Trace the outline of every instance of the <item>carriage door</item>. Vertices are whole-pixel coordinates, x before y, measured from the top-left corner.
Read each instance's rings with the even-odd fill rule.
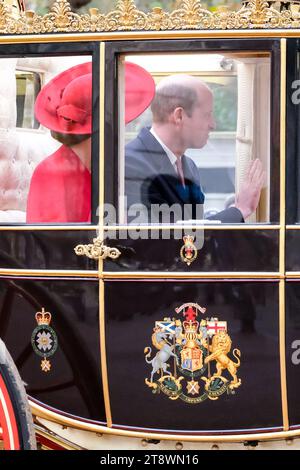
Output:
[[[106,247],[115,249],[113,256],[105,259],[103,266],[103,309],[105,315],[106,377],[106,408],[110,417],[109,426],[169,433],[237,433],[288,428],[284,367],[284,310],[282,278],[282,253],[284,238],[279,211],[284,186],[279,177],[280,157],[280,139],[284,137],[280,122],[280,102],[285,85],[280,62],[286,57],[279,40],[193,40],[139,42],[137,53],[136,44],[125,42],[106,45],[104,161],[105,186],[103,218],[103,233]],[[247,169],[256,158],[260,159],[265,171],[265,178],[257,207],[243,219],[234,206],[238,194],[245,193]],[[140,96],[134,101],[128,94],[128,71],[133,63],[152,77],[159,93],[144,111],[139,108],[150,88],[147,76],[135,82]],[[192,95],[193,86],[200,86],[210,98],[212,109],[206,110],[204,95]],[[184,184],[181,178],[181,170],[175,167],[177,148],[183,150],[182,165]],[[144,73],[135,69],[136,77]],[[186,212],[180,212],[187,204]]]
[[[299,428],[300,416],[299,404],[297,399],[296,392],[299,382],[299,314],[298,310],[299,300],[299,273],[300,269],[298,249],[299,243],[299,156],[299,86],[300,82],[299,59],[299,39],[287,39],[287,83],[286,88],[287,92],[286,141],[286,180],[287,184],[286,189],[286,251],[285,255],[286,269],[286,291],[285,295],[286,303],[286,354],[288,410],[291,428],[295,429]]]
[[[93,257],[79,256],[82,246],[95,238],[98,225],[97,210],[99,203],[99,81],[100,47],[98,43],[50,43],[49,39],[45,43],[0,45],[1,88],[0,137],[1,184],[0,291],[0,335],[11,354],[23,380],[35,414],[50,418],[63,424],[83,422],[87,429],[91,422],[106,423],[100,357],[99,288],[98,263]]]

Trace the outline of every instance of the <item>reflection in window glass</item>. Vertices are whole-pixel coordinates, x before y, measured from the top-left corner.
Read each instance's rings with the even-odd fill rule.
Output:
[[[17,59],[1,59],[1,78],[3,82],[1,87],[0,136],[0,161],[2,174],[0,191],[2,195],[0,207],[0,223],[18,222],[39,223],[66,223],[89,222],[91,218],[91,140],[92,118],[92,89],[91,56],[63,56],[61,57],[24,57]]]
[[[212,91],[214,100],[213,105],[213,112],[215,123],[215,129],[210,132],[209,139],[204,147],[200,149],[189,149],[186,154],[191,157],[201,171],[201,186],[205,195],[204,217],[218,213],[234,202],[235,186],[236,139],[237,119],[237,77],[236,72],[233,68],[233,62],[227,73],[225,71],[223,76],[221,71],[216,75],[198,75],[209,87]],[[221,60],[221,65],[225,62]]]
[[[34,129],[39,129],[39,124],[37,120],[34,115],[34,104],[38,94],[41,88],[41,81],[39,73],[34,72],[18,71],[17,69],[16,74],[17,90],[16,94],[17,110],[17,127],[21,128]]]
[[[147,110],[124,128],[121,116],[120,127],[120,222],[138,223],[151,222],[173,222],[181,220],[209,219],[227,223],[264,222],[269,220],[269,201],[268,192],[269,182],[270,98],[270,58],[267,53],[251,54],[240,54],[193,53],[189,54],[159,54],[126,56],[123,60],[134,62],[145,68],[154,78],[156,86],[156,95]],[[165,214],[165,218],[155,206],[173,208],[175,203],[179,212]],[[253,176],[257,185],[249,184]],[[152,216],[156,209],[158,217]]]

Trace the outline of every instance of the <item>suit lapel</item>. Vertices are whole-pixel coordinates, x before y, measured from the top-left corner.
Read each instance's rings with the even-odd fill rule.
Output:
[[[168,195],[168,204],[181,203],[200,204],[204,202],[204,198],[197,175],[195,173],[195,168],[189,164],[189,160],[184,154],[182,158],[183,169],[186,182],[185,189],[182,185],[176,171],[169,158],[160,144],[151,133],[148,128],[143,128],[140,133],[139,137],[143,143],[146,151],[143,157],[151,165],[153,173],[153,179],[155,179]]]
[[[189,199],[189,187],[185,188],[182,186],[177,173],[169,158],[160,144],[151,133],[148,129],[145,128],[141,130],[140,136],[147,150],[148,157],[153,163],[156,175],[154,177],[157,179],[161,186],[163,186],[170,196],[170,201],[168,202],[172,204],[177,203],[186,203]]]

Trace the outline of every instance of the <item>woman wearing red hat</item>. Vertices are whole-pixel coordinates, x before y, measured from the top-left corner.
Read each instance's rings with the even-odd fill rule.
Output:
[[[75,66],[61,73],[42,88],[37,98],[35,105],[35,114],[40,123],[51,130],[51,136],[63,144],[56,152],[45,159],[35,169],[31,181],[27,203],[27,223],[66,223],[87,222],[91,221],[91,145],[92,119],[92,64],[90,62]],[[130,63],[125,63],[125,118],[126,124],[137,117],[148,107],[154,96],[155,90],[155,85],[151,75],[138,65]]]

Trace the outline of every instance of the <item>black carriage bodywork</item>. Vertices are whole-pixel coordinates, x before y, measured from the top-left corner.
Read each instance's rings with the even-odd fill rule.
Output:
[[[200,439],[236,439],[248,435],[259,435],[262,439],[288,435],[288,431],[297,431],[300,424],[300,410],[296,392],[299,385],[297,358],[299,320],[297,305],[299,299],[298,224],[298,109],[290,104],[291,83],[299,78],[299,46],[297,38],[234,38],[227,35],[205,38],[194,33],[179,39],[154,40],[146,37],[135,41],[106,37],[91,41],[83,36],[69,42],[67,34],[62,43],[35,37],[32,44],[0,44],[0,57],[78,55],[91,53],[93,62],[94,135],[92,156],[93,182],[93,209],[106,202],[117,205],[118,157],[118,60],[121,54],[196,51],[267,51],[271,57],[270,222],[246,226],[238,225],[212,225],[204,227],[204,244],[197,259],[189,266],[183,263],[179,255],[183,242],[174,237],[176,229],[172,226],[170,240],[163,239],[164,227],[156,227],[157,239],[130,239],[126,226],[103,227],[95,215],[90,224],[33,226],[13,224],[1,226],[0,249],[0,336],[5,342],[27,387],[31,401],[33,413],[84,429],[105,432],[108,428],[128,435],[155,436],[178,435],[187,440],[193,435]],[[172,316],[174,309],[186,302],[196,302],[207,307],[209,314],[217,312],[230,326],[233,345],[242,351],[240,374],[242,384],[235,394],[195,405],[153,394],[144,383],[150,372],[143,351],[150,343],[154,323],[166,316]],[[43,307],[52,313],[52,326],[58,337],[58,349],[51,359],[51,372],[47,375],[41,371],[40,362],[31,345],[32,332],[36,326],[35,313]],[[75,255],[74,246],[91,243],[98,233],[107,246],[119,248],[121,255],[117,260],[97,261]],[[148,231],[154,228],[144,226],[141,230]]]

